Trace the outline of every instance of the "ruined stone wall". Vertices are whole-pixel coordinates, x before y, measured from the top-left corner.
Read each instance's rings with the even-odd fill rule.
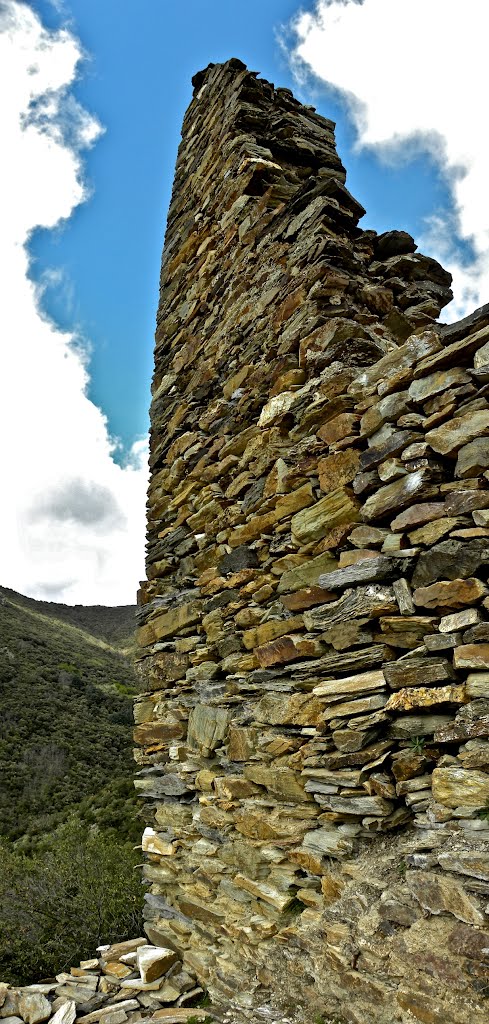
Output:
[[[183,128],[163,256],[153,385],[147,574],[139,599],[142,694],[136,703],[137,788],[144,801],[148,940],[177,950],[214,996],[249,1010],[257,1021],[271,1002],[295,1019],[312,1022],[318,1012],[357,1024],[483,1022],[489,990],[489,608],[487,535],[489,531],[489,306],[449,328],[435,322],[450,297],[450,277],[435,261],[419,254],[409,234],[393,231],[380,235],[357,227],[364,210],[347,190],[330,122],[247,70],[238,60],[200,72]]]

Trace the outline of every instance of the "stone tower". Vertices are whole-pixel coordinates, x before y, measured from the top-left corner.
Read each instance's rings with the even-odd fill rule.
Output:
[[[489,308],[447,328],[436,323],[440,310],[451,298],[449,275],[401,230],[378,235],[357,225],[365,210],[349,193],[330,122],[233,60],[199,72],[183,126],[163,255],[153,383],[147,575],[139,596],[141,695],[136,703],[137,789],[144,800],[148,938],[178,951],[216,997],[259,1016],[258,1007],[281,1006],[289,1017],[310,1022],[318,1012],[357,1024],[483,1022],[489,942],[489,624],[488,620]]]

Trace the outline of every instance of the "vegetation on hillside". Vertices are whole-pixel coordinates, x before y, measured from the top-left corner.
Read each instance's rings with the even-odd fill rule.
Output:
[[[137,856],[130,843],[121,843],[114,835],[72,820],[60,827],[54,835],[38,845],[33,857],[26,856],[8,843],[0,843],[0,979],[11,984],[25,984],[54,975],[94,955],[97,945],[118,941],[141,934],[142,885],[139,872],[136,868]]]
[[[140,831],[133,785],[132,737],[132,697],[136,688],[135,672],[130,659],[99,637],[4,597],[0,604],[0,827],[0,836],[15,841],[27,852],[40,837],[50,832],[75,812],[81,821],[115,830],[119,837],[139,841]]]
[[[0,979],[15,984],[25,984],[56,973],[94,954],[97,945],[140,934],[142,893],[140,873],[136,868],[141,829],[133,783],[132,734],[132,698],[138,686],[130,655],[134,634],[133,609],[83,608],[37,602],[0,587]]]

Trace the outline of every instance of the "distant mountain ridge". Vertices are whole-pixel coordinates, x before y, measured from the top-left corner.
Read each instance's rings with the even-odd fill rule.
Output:
[[[48,616],[74,625],[118,648],[131,647],[134,639],[136,605],[110,606],[91,605],[87,606],[77,604],[73,606],[55,602],[41,601],[26,596],[0,585],[0,594],[16,605],[31,609]]]

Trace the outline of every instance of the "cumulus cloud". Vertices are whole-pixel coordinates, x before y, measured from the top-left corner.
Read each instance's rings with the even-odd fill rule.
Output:
[[[78,478],[71,478],[60,483],[49,491],[45,491],[38,496],[34,496],[29,518],[33,522],[45,521],[59,523],[71,522],[76,525],[85,526],[89,525],[102,530],[126,527],[127,521],[114,494],[108,487]]]
[[[451,211],[434,211],[419,242],[426,252],[441,260],[454,276],[454,300],[446,311],[451,320],[462,316],[489,299],[489,191],[486,184],[489,144],[484,125],[489,4],[483,0],[316,0],[313,11],[300,13],[293,22],[292,62],[299,79],[313,74],[342,93],[357,131],[358,147],[372,147],[387,160],[407,158],[423,149],[436,161],[449,189],[452,205]]]
[[[80,106],[70,91],[83,56],[80,42],[68,30],[47,31],[30,5],[19,0],[0,0],[0,137],[3,145],[0,166],[0,253],[1,279],[0,322],[0,416],[1,424],[0,579],[3,584],[35,597],[74,603],[133,604],[139,579],[143,576],[145,494],[147,478],[147,442],[137,440],[123,468],[114,459],[116,444],[110,436],[105,415],[87,397],[89,358],[87,348],[74,333],[63,332],[41,311],[42,288],[29,279],[28,239],[36,227],[54,228],[88,197],[83,174],[83,148],[93,144],[102,131],[96,119]]]

